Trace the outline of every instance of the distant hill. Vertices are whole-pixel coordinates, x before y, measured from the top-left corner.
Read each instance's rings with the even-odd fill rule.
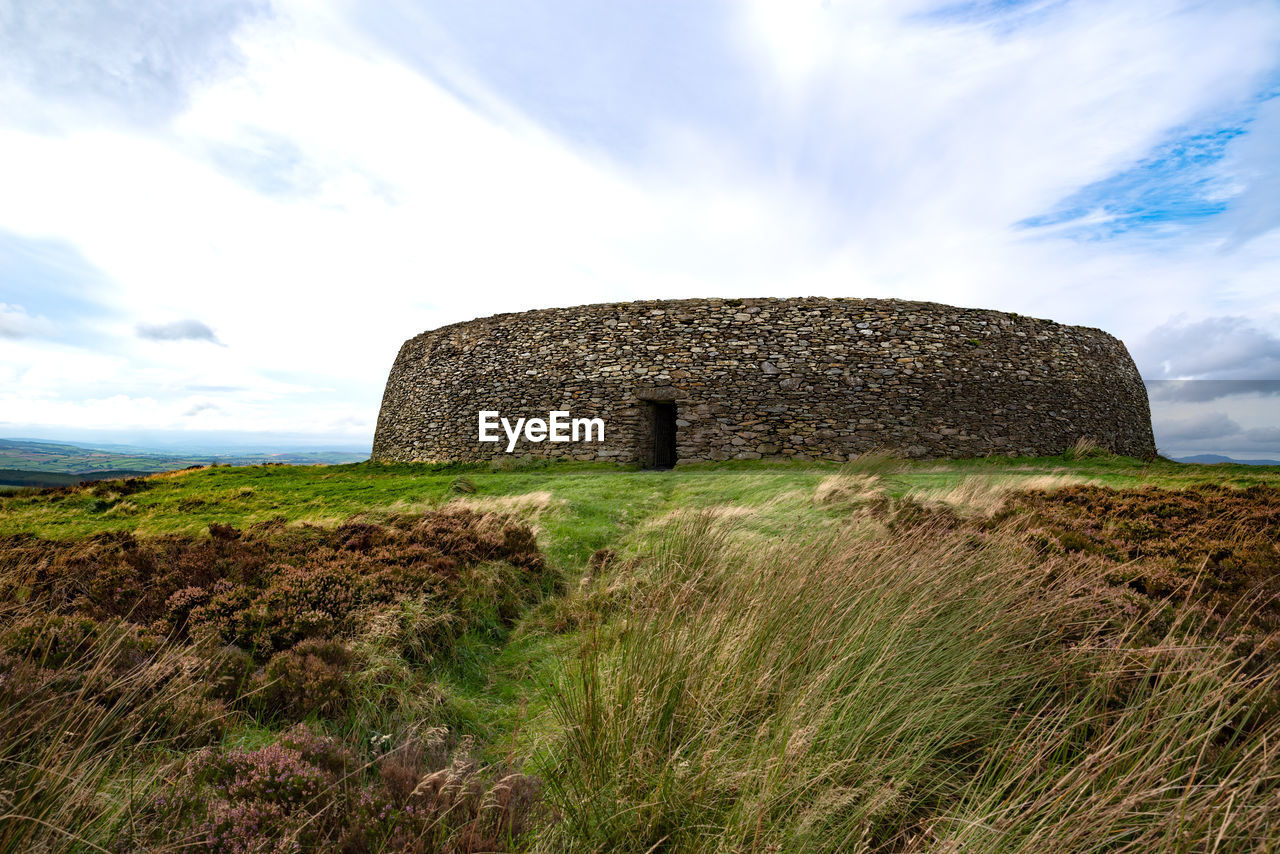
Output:
[[[117,445],[106,447],[95,447],[48,441],[21,439],[0,439],[0,470],[33,473],[57,473],[79,475],[76,481],[129,474],[152,473],[180,469],[195,465],[251,465],[271,462],[298,465],[330,464],[358,462],[368,458],[367,454],[354,452],[297,450],[277,452],[255,452],[179,453]]]
[[[73,486],[85,481],[110,480],[144,476],[153,472],[130,470],[109,470],[72,474],[44,471],[30,471],[7,469],[0,469],[0,487],[50,487]]]
[[[1267,459],[1237,459],[1225,456],[1213,454],[1202,454],[1181,458],[1176,458],[1175,462],[1202,464],[1216,464],[1227,463],[1232,464],[1255,465],[1280,466],[1280,461]]]

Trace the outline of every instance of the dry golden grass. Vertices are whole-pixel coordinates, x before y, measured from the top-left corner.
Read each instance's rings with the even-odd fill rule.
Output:
[[[538,522],[545,517],[563,511],[568,503],[565,499],[555,498],[549,491],[535,491],[515,495],[497,496],[464,496],[454,498],[447,503],[446,507],[467,509],[475,512],[516,519],[533,526],[536,532]]]
[[[1069,474],[1043,474],[1023,477],[1015,475],[987,476],[973,475],[954,485],[942,488],[923,488],[910,491],[907,497],[927,507],[946,507],[964,518],[991,516],[1000,510],[1011,495],[1033,491],[1051,492],[1067,487],[1092,482],[1087,478]]]
[[[186,477],[196,472],[201,472],[215,467],[211,466],[199,466],[195,467],[156,473],[145,475],[144,479],[153,480],[165,480]]]
[[[867,502],[883,495],[885,486],[880,476],[875,474],[851,473],[842,473],[821,479],[814,492],[813,501],[819,505],[827,506],[843,504],[858,504]]]
[[[699,511],[693,511],[687,508],[677,508],[646,520],[642,530],[646,532],[655,532],[686,518],[692,513],[699,513],[704,514],[710,518],[721,520],[732,520],[743,519],[761,513],[761,506],[749,506],[738,504],[724,504],[709,507]]]

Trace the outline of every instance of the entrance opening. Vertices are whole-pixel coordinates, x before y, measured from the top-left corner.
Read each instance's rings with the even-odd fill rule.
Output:
[[[656,402],[651,403],[653,418],[653,434],[654,442],[652,464],[654,468],[663,469],[673,468],[677,460],[676,451],[676,407],[674,403]]]

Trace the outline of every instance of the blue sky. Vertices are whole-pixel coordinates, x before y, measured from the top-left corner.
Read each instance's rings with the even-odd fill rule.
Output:
[[[204,0],[198,3],[0,0],[0,435],[125,439],[143,434],[368,445],[386,373],[402,340],[431,326],[507,310],[635,298],[774,295],[889,296],[989,307],[1104,328],[1125,340],[1148,379],[1232,381],[1154,395],[1158,444],[1165,452],[1279,456],[1280,354],[1280,4],[1272,0],[985,0],[486,2]]]

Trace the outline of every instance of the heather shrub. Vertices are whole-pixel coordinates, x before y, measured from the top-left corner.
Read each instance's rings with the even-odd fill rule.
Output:
[[[358,763],[355,752],[342,742],[318,733],[310,726],[304,723],[298,723],[282,733],[279,742],[282,746],[295,750],[307,761],[338,779],[342,779],[357,769]]]
[[[206,817],[196,825],[196,839],[208,850],[222,852],[293,851],[313,849],[323,827],[315,819],[334,781],[330,775],[305,760],[297,750],[276,743],[256,749],[207,754],[193,769],[193,782],[211,789],[204,800],[193,798],[193,803]]]
[[[203,651],[203,665],[200,669],[199,677],[211,697],[230,703],[234,702],[244,694],[255,671],[255,662],[245,651],[233,645],[223,645],[211,651]]]
[[[192,585],[182,588],[172,593],[167,599],[164,606],[164,627],[168,631],[180,634],[186,633],[190,615],[193,610],[207,605],[214,592],[211,588]]]
[[[405,722],[421,717],[432,688],[431,670],[450,657],[453,643],[468,631],[502,632],[549,587],[550,576],[528,529],[486,514],[452,511],[373,523],[354,520],[335,529],[286,525],[276,519],[242,530],[214,523],[207,538],[172,535],[148,538],[117,532],[62,543],[25,535],[0,538],[0,792],[14,821],[0,821],[0,850],[59,850],[69,838],[105,841],[115,850],[171,850],[193,846],[219,851],[402,850],[501,850],[495,827],[511,832],[517,821],[491,822],[486,811],[450,807],[451,815],[469,815],[465,834],[439,808],[412,800],[419,782],[449,760],[440,749],[421,749]],[[210,748],[244,724],[270,729],[303,718],[344,722],[353,744],[297,726],[263,746],[226,750]],[[484,793],[495,778],[479,765],[467,773]],[[371,721],[398,732],[362,744]],[[129,768],[127,798],[117,774]]]
[[[129,478],[121,480],[96,481],[89,490],[94,497],[119,496],[126,496],[135,494],[152,488],[152,483],[142,478]]]
[[[19,657],[32,660],[45,667],[57,668],[88,655],[101,630],[101,625],[93,619],[81,616],[51,615],[35,612],[18,619],[0,634],[0,649]]]
[[[313,803],[333,780],[330,776],[304,759],[298,750],[278,744],[270,744],[260,748],[210,754],[195,770],[196,781],[210,785],[221,795],[232,800],[259,801],[277,804],[288,811]]]
[[[272,572],[264,589],[255,592],[250,588],[240,587],[214,594],[206,608],[193,610],[188,622],[191,631],[207,625],[217,631],[223,641],[249,649],[259,661],[267,660],[274,652],[289,649],[306,638],[322,638],[343,633],[343,625],[355,609],[364,603],[364,581],[347,567],[322,565],[314,567],[281,567]]]
[[[531,591],[546,585],[546,567],[530,529],[500,518],[463,509],[395,518],[382,525],[354,521],[332,530],[309,526],[286,526],[276,519],[242,530],[213,523],[207,539],[170,535],[145,540],[124,532],[102,533],[78,542],[56,542],[25,535],[0,538],[8,569],[0,580],[0,593],[53,613],[80,613],[99,619],[113,615],[143,625],[159,620],[181,634],[195,624],[217,628],[227,642],[270,641],[261,659],[343,621],[358,607],[425,590],[458,596],[457,577],[466,567],[496,561],[520,570],[510,577]]]
[[[314,835],[305,822],[305,817],[293,818],[278,804],[270,802],[237,802],[218,798],[207,805],[208,818],[198,829],[195,839],[200,848],[213,854],[293,854],[314,848]]]
[[[174,789],[156,794],[142,812],[148,820],[128,829],[117,841],[137,849],[159,848],[162,840],[188,839],[205,850],[231,852],[322,851],[469,852],[523,850],[536,823],[544,819],[538,782],[526,776],[478,765],[470,756],[471,742],[436,728],[391,745],[382,737],[357,747],[301,723],[284,732],[275,743],[251,749],[207,750],[196,755],[181,772]]]
[[[1214,484],[1179,490],[1156,489],[1116,490],[1092,486],[1077,486],[1049,493],[1031,492],[1013,499],[994,524],[1018,530],[1048,552],[1074,552],[1090,556],[1102,566],[1102,577],[1111,586],[1130,593],[1129,604],[1152,615],[1147,627],[1158,637],[1169,631],[1174,610],[1163,605],[1168,600],[1203,612],[1230,633],[1242,652],[1271,651],[1259,661],[1280,662],[1274,636],[1280,629],[1280,488],[1256,485],[1240,491]]]
[[[352,656],[346,646],[339,641],[310,639],[272,657],[261,673],[254,678],[253,707],[266,719],[281,717],[299,719],[313,712],[328,717],[336,716],[344,710],[349,699],[348,673],[352,664]]]

